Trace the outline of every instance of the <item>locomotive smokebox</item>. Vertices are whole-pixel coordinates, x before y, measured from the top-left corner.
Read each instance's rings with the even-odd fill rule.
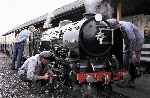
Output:
[[[105,21],[96,21],[95,17],[91,17],[90,19],[84,19],[78,22],[67,25],[62,29],[63,35],[63,44],[71,50],[70,52],[77,55],[81,57],[81,55],[83,56],[98,57],[107,55],[110,51],[112,47],[113,43],[113,29],[110,28],[109,24]]]
[[[108,23],[104,21],[96,21],[95,18],[92,18],[84,22],[82,26],[81,27],[79,35],[79,41],[80,49],[84,51],[87,55],[97,57],[104,56],[109,53],[112,47],[113,43],[113,31],[110,27]]]

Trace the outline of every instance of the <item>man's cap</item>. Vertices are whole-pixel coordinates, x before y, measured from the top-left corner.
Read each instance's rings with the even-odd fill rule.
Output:
[[[40,53],[40,56],[44,58],[45,59],[49,59],[47,60],[54,61],[55,59],[55,58],[54,54],[50,51],[44,51]]]

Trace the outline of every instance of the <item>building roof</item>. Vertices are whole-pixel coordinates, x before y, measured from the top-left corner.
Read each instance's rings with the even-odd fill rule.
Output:
[[[47,13],[43,15],[31,20],[24,23],[16,27],[2,35],[3,36],[13,33],[15,31],[20,31],[24,29],[27,29],[29,26],[37,24],[41,22],[45,23],[43,22],[46,20],[48,13]]]

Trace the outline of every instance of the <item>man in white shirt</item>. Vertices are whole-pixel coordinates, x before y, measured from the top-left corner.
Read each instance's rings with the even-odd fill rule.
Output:
[[[51,69],[50,71],[48,66],[49,62],[51,62],[55,61],[55,57],[54,54],[49,51],[44,51],[39,54],[35,54],[37,55],[31,57],[27,59],[21,67],[20,69],[19,67],[18,73],[22,81],[23,80],[25,82],[33,83],[42,82],[44,83],[50,79],[49,74],[53,74],[52,73]],[[39,85],[40,87],[40,84]]]

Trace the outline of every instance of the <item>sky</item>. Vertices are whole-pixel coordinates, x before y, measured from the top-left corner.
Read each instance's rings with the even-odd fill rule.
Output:
[[[71,2],[75,1],[77,0],[0,0],[0,14],[1,12],[0,17],[0,35],[1,35],[18,26],[26,22],[31,20],[32,19],[36,18],[49,12],[51,12],[56,9],[62,6]]]

